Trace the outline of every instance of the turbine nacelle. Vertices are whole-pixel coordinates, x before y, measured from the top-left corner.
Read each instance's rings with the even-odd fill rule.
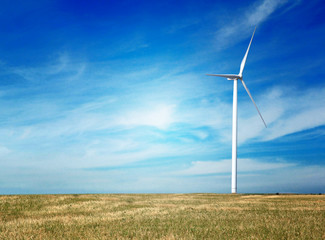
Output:
[[[207,74],[205,75],[212,76],[223,77],[228,79],[229,80],[234,80],[238,79],[242,80],[242,76],[241,75],[231,74]]]
[[[227,78],[227,80],[242,80],[242,76],[238,75],[235,77]]]
[[[205,75],[211,76],[215,76],[227,78],[227,80],[241,80],[243,79],[242,75],[228,74],[207,74]]]

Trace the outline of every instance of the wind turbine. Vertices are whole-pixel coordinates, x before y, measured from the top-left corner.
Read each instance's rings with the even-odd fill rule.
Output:
[[[241,63],[240,68],[239,74],[207,74],[205,75],[212,76],[223,77],[228,79],[229,80],[233,80],[234,84],[233,91],[233,110],[232,133],[232,175],[231,192],[233,193],[237,193],[237,134],[238,136],[237,127],[237,92],[238,80],[240,80],[249,96],[255,106],[255,107],[265,126],[266,128],[267,126],[254,100],[243,79],[243,72],[247,58],[248,53],[256,30],[256,26],[244,57]]]

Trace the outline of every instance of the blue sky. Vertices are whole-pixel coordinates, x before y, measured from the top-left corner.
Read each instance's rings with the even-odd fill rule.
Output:
[[[194,1],[126,1],[17,1],[2,1],[0,19],[0,194],[55,193],[134,193],[207,192],[230,193],[231,158],[232,82],[219,78],[207,77],[205,73],[237,73],[255,26],[258,25],[244,72],[244,78],[269,128],[265,128],[243,87],[238,85],[238,125],[239,129],[238,164],[238,193],[273,192],[317,193],[325,191],[325,43],[325,4],[320,0]]]

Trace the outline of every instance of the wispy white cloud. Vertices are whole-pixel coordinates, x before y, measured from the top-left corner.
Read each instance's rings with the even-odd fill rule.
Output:
[[[270,116],[278,116],[271,123],[269,128],[261,138],[265,140],[271,140],[282,136],[325,125],[325,100],[324,98],[325,90],[324,86],[316,89],[307,89],[303,90],[280,88],[276,90],[276,101],[267,103],[265,107],[266,113]],[[277,105],[274,109],[272,106]],[[271,108],[267,107],[271,105]]]
[[[36,104],[28,104],[30,108],[21,108],[25,113],[24,120],[20,119],[18,126],[10,125],[9,127],[20,139],[35,138],[54,138],[64,136],[69,136],[107,130],[113,131],[126,129],[130,129],[138,127],[154,127],[160,129],[167,129],[175,120],[173,117],[174,106],[156,103],[150,106],[138,107],[132,110],[132,107],[119,110],[114,110],[109,113],[107,111],[113,103],[108,99],[107,101],[95,102],[91,104],[87,103],[86,106],[81,105],[80,107],[72,110],[66,109],[61,109],[61,107],[56,105],[50,109],[45,108],[52,105]],[[40,115],[36,114],[43,107],[45,111]],[[16,111],[20,111],[19,107]],[[25,122],[29,120],[29,124]],[[4,128],[8,129],[8,125]],[[25,110],[30,109],[29,112]]]
[[[57,77],[56,81],[60,80],[65,79],[65,80],[78,79],[84,71],[86,66],[86,62],[84,61],[72,62],[67,53],[61,53],[50,61],[46,63],[42,66],[32,67],[20,66],[8,67],[5,69],[8,73],[12,74],[12,73],[20,76],[24,79],[36,83],[43,82],[50,77]],[[62,77],[58,74],[68,74]]]
[[[288,2],[288,0],[265,0],[256,6],[253,7],[256,9],[251,9],[246,13],[247,21],[248,21],[247,24],[248,26],[252,26],[257,25],[262,22],[278,8],[282,6],[284,4]]]
[[[208,174],[227,173],[231,173],[231,162],[230,158],[225,160],[215,161],[196,161],[192,162],[190,167],[184,170],[178,172],[175,174],[184,175],[201,175]],[[238,159],[238,172],[251,172],[276,169],[295,166],[295,164],[282,162],[279,161],[275,162],[262,162],[251,159]]]
[[[306,89],[303,91],[282,86],[278,86],[268,90],[254,97],[265,120],[268,126],[266,130],[253,105],[248,97],[247,97],[245,102],[239,102],[238,110],[239,114],[238,125],[239,125],[238,132],[239,143],[243,143],[248,141],[251,139],[258,139],[264,141],[272,140],[286,135],[303,131],[325,125],[325,101],[323,97],[325,93],[325,88],[321,87],[317,89]],[[228,133],[223,136],[229,140],[231,136]],[[229,123],[225,126],[231,127]],[[230,132],[229,128],[226,132]]]
[[[232,13],[232,16],[237,16],[234,21],[219,29],[216,34],[218,44],[218,48],[222,48],[240,41],[245,38],[252,34],[253,28],[258,25],[265,21],[272,13],[284,6],[288,9],[291,8],[297,4],[296,1],[286,0],[265,0],[261,1],[256,2],[243,12],[240,12],[237,14]]]

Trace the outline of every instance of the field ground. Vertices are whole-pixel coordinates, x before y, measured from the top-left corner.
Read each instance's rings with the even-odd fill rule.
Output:
[[[231,195],[209,194],[96,194],[92,195],[22,195],[0,196],[0,239],[325,239],[325,195]]]

